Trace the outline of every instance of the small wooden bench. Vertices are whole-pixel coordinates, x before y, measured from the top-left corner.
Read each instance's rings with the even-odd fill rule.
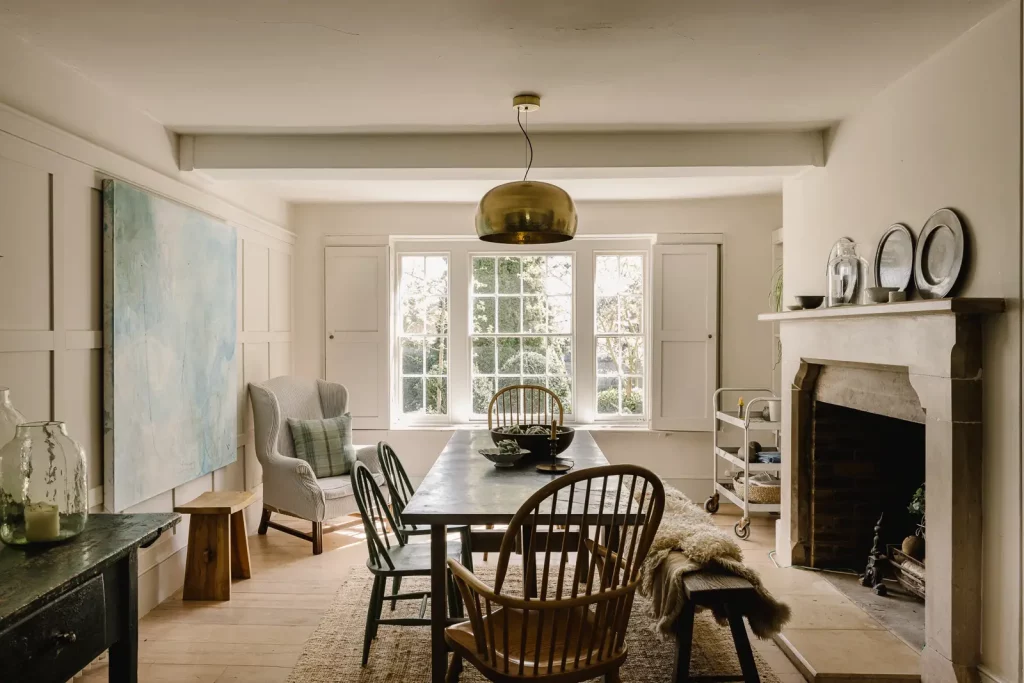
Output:
[[[674,681],[680,683],[695,681],[713,682],[740,681],[747,683],[761,683],[742,615],[742,605],[756,597],[756,591],[750,582],[740,577],[729,574],[700,571],[686,574],[683,580],[686,597],[685,607],[674,625],[678,645]],[[715,675],[711,676],[689,676],[695,610],[698,606],[719,608],[727,615],[742,672],[742,676]]]
[[[231,600],[231,579],[249,579],[251,574],[244,510],[257,498],[253,492],[220,491],[215,492],[209,491],[186,504],[174,507],[175,512],[190,515],[188,544],[183,595],[183,600],[201,600],[220,601]]]

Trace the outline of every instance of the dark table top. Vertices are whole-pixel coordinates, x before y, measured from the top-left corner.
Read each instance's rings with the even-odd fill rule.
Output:
[[[558,476],[535,471],[534,465],[545,460],[531,455],[521,459],[516,468],[497,468],[477,451],[482,448],[494,448],[489,431],[483,430],[459,430],[453,435],[402,513],[403,521],[413,524],[497,524],[509,522],[525,501],[535,492]],[[588,431],[578,430],[575,435],[573,443],[561,456],[575,461],[574,471],[610,464]],[[610,483],[609,498],[616,492]]]
[[[163,531],[177,524],[181,518],[178,513],[148,513],[144,514],[93,514],[89,516],[85,529],[77,536],[63,543],[37,548],[0,546],[0,628],[11,623],[45,603],[48,599],[68,591],[122,557],[133,547],[150,543]]]

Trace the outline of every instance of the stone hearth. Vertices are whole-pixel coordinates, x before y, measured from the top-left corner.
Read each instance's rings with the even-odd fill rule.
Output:
[[[776,531],[778,561],[783,564],[809,565],[811,561],[811,496],[806,494],[812,485],[810,427],[815,399],[856,408],[867,401],[875,412],[914,421],[924,420],[928,515],[926,645],[921,654],[921,681],[947,683],[976,681],[980,642],[981,557],[982,315],[1003,311],[1002,299],[946,299],[763,315],[760,320],[779,321],[783,352],[783,402],[783,472],[782,515]],[[829,377],[819,389],[818,379]]]

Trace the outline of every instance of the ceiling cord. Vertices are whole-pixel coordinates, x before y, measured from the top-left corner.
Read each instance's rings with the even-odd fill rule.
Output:
[[[528,152],[527,163],[523,181],[526,181],[528,174],[532,167],[533,153],[532,143],[529,137],[527,130],[524,126],[521,119],[521,112],[517,107],[517,122],[525,138]],[[527,124],[528,122],[528,113],[527,115]]]

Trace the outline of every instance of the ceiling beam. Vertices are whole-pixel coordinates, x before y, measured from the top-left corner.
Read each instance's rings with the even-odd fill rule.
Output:
[[[521,167],[524,160],[524,143],[521,134],[338,134],[310,135],[199,134],[181,136],[180,166],[182,171],[359,169],[501,169]],[[538,169],[595,168],[694,168],[717,169],[802,168],[825,165],[823,134],[819,131],[803,132],[672,132],[612,133],[538,133],[531,136],[535,153],[533,167]]]

